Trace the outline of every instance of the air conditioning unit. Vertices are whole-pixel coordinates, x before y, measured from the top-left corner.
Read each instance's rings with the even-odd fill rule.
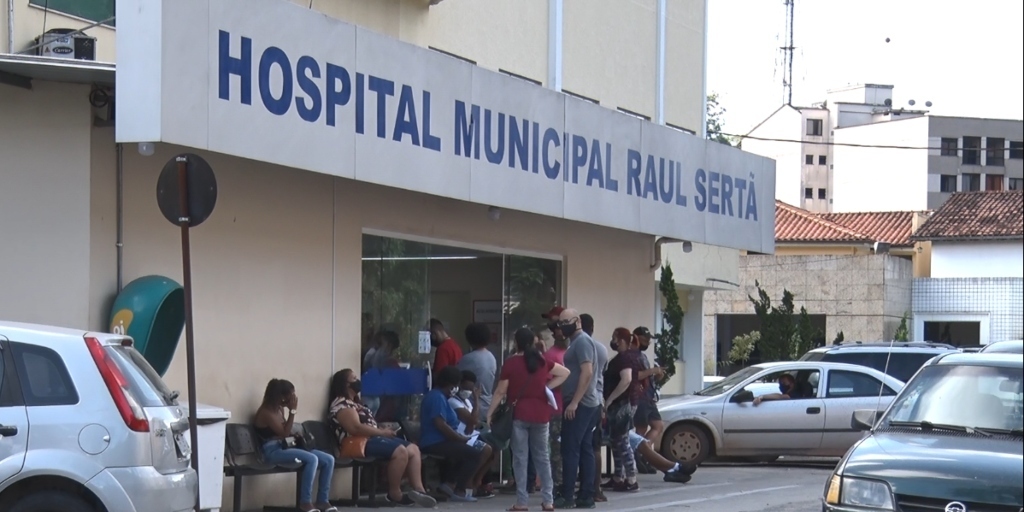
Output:
[[[47,31],[34,40],[34,46],[36,46],[36,54],[40,56],[66,59],[95,61],[96,38],[79,33],[73,29],[59,28]]]

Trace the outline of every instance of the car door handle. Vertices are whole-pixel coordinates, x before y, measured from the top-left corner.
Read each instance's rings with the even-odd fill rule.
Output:
[[[820,413],[821,411],[820,407],[810,407],[806,409],[806,413],[810,415],[815,415]]]
[[[0,437],[12,437],[17,436],[18,432],[17,426],[12,426],[0,425]]]

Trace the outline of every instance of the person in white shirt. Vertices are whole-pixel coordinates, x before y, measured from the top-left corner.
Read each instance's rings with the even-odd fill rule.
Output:
[[[470,438],[466,443],[482,450],[486,442],[486,438],[480,436],[481,418],[473,412],[480,409],[480,391],[475,373],[468,371],[462,371],[462,380],[456,391],[448,400],[449,405],[454,409],[460,421],[457,432]],[[473,485],[472,495],[476,498],[489,498],[495,496],[492,488],[483,486],[483,479],[492,462],[500,451],[493,446],[491,458],[483,463],[473,479]]]

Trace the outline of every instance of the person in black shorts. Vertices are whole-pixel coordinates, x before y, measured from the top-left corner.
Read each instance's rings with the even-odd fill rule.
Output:
[[[664,431],[664,424],[657,407],[658,395],[656,384],[656,380],[665,374],[660,367],[652,366],[645,352],[649,347],[653,336],[648,328],[642,326],[636,328],[633,333],[637,340],[645,370],[640,373],[639,377],[644,383],[644,393],[639,402],[634,417],[634,425],[638,434],[644,437],[655,446],[660,446],[660,438]],[[637,457],[638,471],[647,474],[653,474],[657,472],[641,457]]]

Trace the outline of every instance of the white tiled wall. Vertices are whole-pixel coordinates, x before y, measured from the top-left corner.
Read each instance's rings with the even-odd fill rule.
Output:
[[[982,343],[986,343],[1011,339],[1021,339],[1024,328],[1024,278],[916,278],[913,282],[912,299],[914,314],[930,316],[929,321],[936,315],[949,315],[950,318],[967,315],[988,316],[989,340],[981,339]],[[923,333],[912,332],[913,339],[919,339]],[[915,328],[919,322],[914,322]]]

